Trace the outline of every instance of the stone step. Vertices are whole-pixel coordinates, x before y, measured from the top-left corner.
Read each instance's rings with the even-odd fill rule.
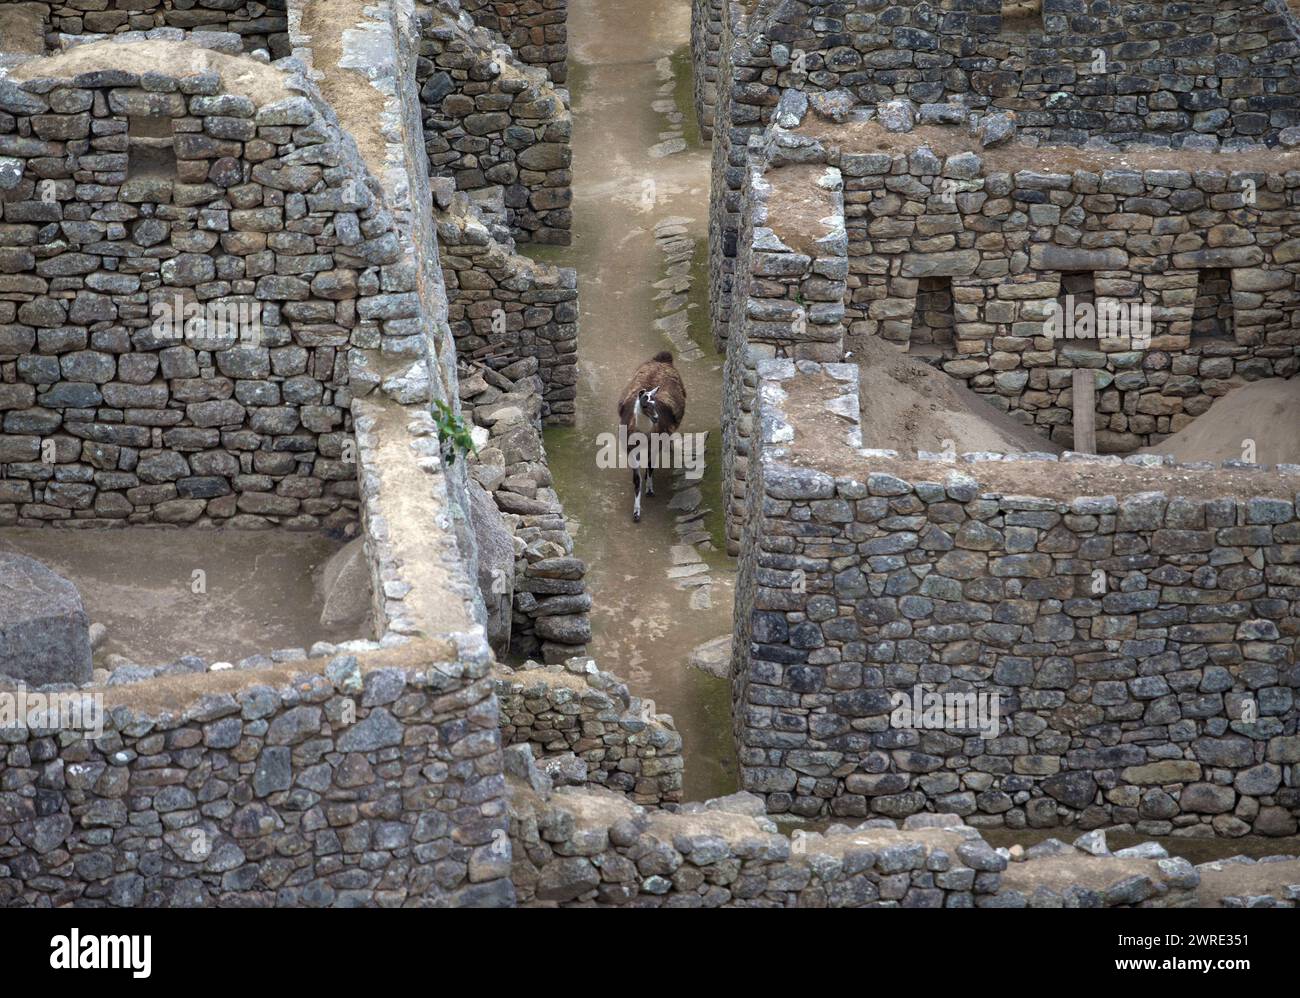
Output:
[[[689,599],[688,604],[691,609],[698,610],[704,610],[711,609],[713,605],[711,595],[711,587],[701,587],[692,592]]]
[[[699,555],[693,547],[688,545],[673,545],[670,549],[670,557],[674,565],[683,565],[697,563],[702,560]]]

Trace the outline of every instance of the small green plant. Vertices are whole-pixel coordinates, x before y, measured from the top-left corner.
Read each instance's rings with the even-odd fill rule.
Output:
[[[443,400],[435,400],[435,422],[448,466],[454,465],[457,456],[478,452],[469,429],[459,415]]]

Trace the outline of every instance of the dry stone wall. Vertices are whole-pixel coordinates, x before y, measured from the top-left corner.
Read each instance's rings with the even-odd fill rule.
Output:
[[[893,821],[878,818],[852,827],[835,823],[822,834],[797,830],[788,838],[763,812],[761,799],[745,793],[684,806],[675,812],[637,807],[621,796],[596,788],[563,787],[552,790],[536,772],[510,774],[509,791],[515,882],[521,907],[741,908],[1020,908],[1181,907],[1193,903],[1201,874],[1184,859],[1128,860],[1108,876],[1104,866],[1093,868],[1095,888],[1085,888],[1055,869],[1048,850],[1015,867],[1026,889],[1004,886],[1008,862],[973,830],[932,815],[911,817],[900,830]],[[1075,850],[1056,843],[1064,854]]]
[[[222,72],[236,65],[178,44],[175,57],[216,68],[190,77],[108,71],[0,88],[14,125],[1,126],[4,232],[29,223],[40,238],[15,243],[8,260],[27,263],[69,313],[92,290],[99,270],[163,288],[181,254],[212,260],[213,274],[180,289],[200,297],[219,291],[279,303],[258,293],[300,279],[309,294],[286,296],[278,314],[293,346],[303,336],[328,337],[337,377],[319,399],[339,409],[340,459],[348,452],[348,522],[360,515],[375,602],[376,642],[349,642],[332,661],[307,659],[337,650],[325,644],[248,657],[235,667],[186,659],[69,693],[107,700],[110,714],[103,738],[72,729],[4,729],[0,739],[0,904],[449,906],[513,904],[499,719],[468,507],[466,460],[451,462],[428,410],[431,399],[468,401],[465,412],[483,446],[475,476],[516,506],[523,642],[534,651],[582,651],[589,603],[541,451],[542,380],[536,355],[458,382],[456,339],[448,317],[414,71],[420,35],[411,4],[398,0],[368,7],[345,37],[341,63],[363,58],[386,109],[362,144],[383,161],[366,162],[305,78],[239,61],[240,78],[287,90],[272,104],[221,91]],[[592,763],[613,784],[634,771],[638,790],[667,799],[680,782],[680,747],[670,726],[653,721]],[[129,107],[171,118],[175,139],[140,144],[177,153],[177,178],[168,184],[110,173],[133,168]],[[141,293],[115,323],[131,330],[121,351],[108,349],[108,317],[81,330],[116,366],[139,353],[152,299]],[[73,233],[98,267],[42,274],[42,262]],[[233,223],[255,209],[312,242],[312,253],[269,245],[289,237]],[[36,192],[36,180],[64,181],[63,168],[76,183],[58,218],[21,217],[50,210]],[[198,382],[232,381],[233,398],[248,390],[213,351],[195,348]],[[271,270],[249,273],[222,237],[262,241]],[[347,264],[349,301],[316,294],[315,276]],[[17,328],[33,276],[20,267],[6,269]],[[121,426],[135,415],[102,407],[69,420]],[[74,98],[87,124],[62,125],[49,104]],[[162,239],[140,248],[132,239],[139,218],[163,226]],[[304,43],[290,72],[327,73]],[[6,386],[22,385],[17,355],[1,370]],[[199,143],[235,145],[226,156],[198,156]],[[62,326],[35,324],[31,338],[36,347]],[[120,197],[134,182],[155,199]],[[259,382],[282,384],[275,367]],[[125,135],[120,149],[98,138]]]
[[[1135,163],[1133,155],[1101,151],[1072,153],[1068,169],[1054,166],[1064,150],[1013,145],[967,152],[960,125],[923,124],[905,136],[872,120],[855,120],[838,132],[788,91],[789,114],[751,142],[747,184],[742,193],[729,354],[727,426],[744,454],[745,402],[753,390],[733,361],[776,350],[787,356],[834,360],[831,333],[870,335],[925,352],[946,372],[1061,446],[1073,445],[1072,378],[1078,368],[1094,371],[1098,449],[1107,454],[1151,446],[1188,425],[1237,383],[1288,376],[1300,368],[1300,336],[1294,327],[1299,267],[1291,208],[1300,178],[1294,152],[1275,152],[1266,170],[1236,154],[1169,152],[1159,165]],[[842,228],[832,237],[805,206],[829,185],[842,187]],[[818,250],[773,258],[770,217]],[[847,278],[840,301],[835,298],[825,246],[847,254]],[[930,119],[966,120],[957,105],[934,105]],[[1103,330],[1108,302],[1120,320]],[[735,496],[743,496],[743,474],[734,474]],[[792,274],[773,278],[779,266]]]
[[[1096,478],[1062,498],[1050,490],[1056,467],[1041,461],[910,462],[859,448],[855,367],[775,360],[760,364],[760,455],[751,455],[747,521],[736,601],[735,720],[743,787],[764,796],[769,810],[809,815],[906,815],[925,810],[959,814],[972,824],[1042,827],[1131,823],[1149,834],[1293,835],[1299,812],[1295,647],[1299,606],[1297,468],[1215,471],[1180,469],[1178,491],[1161,488],[1170,476],[1159,459],[1062,457],[1059,473],[1085,471]],[[898,694],[909,698],[919,686],[943,694],[996,694],[1001,728],[980,731],[974,723],[897,723]]]
[[[762,0],[755,4],[723,3],[719,51],[711,224],[712,301],[715,336],[724,336],[730,309],[730,270],[738,225],[736,197],[744,182],[743,164],[748,138],[771,120],[783,90],[873,104],[901,97],[919,106],[954,101],[979,111],[1014,111],[1022,130],[1043,141],[1078,146],[1091,138],[1199,148],[1277,142],[1280,135],[1300,124],[1300,107],[1293,72],[1300,50],[1295,19],[1282,0],[1209,0],[1148,4],[1044,0],[1042,17],[1003,21],[1000,0],[967,0],[951,9],[923,0],[869,0],[846,8],[808,0],[785,3]],[[705,45],[695,45],[696,78],[709,78]],[[695,4],[696,31],[706,31],[708,6]]]
[[[1092,136],[1180,145],[1203,135],[1213,141],[1275,139],[1280,130],[1300,124],[1300,103],[1291,78],[1300,53],[1294,17],[1280,0],[1193,0],[1138,4],[1107,0],[1043,0],[1041,16],[1003,17],[1001,0],[966,0],[949,8],[922,0],[863,0],[848,7],[807,0],[784,5],[760,0],[743,21],[746,43],[730,80],[740,102],[751,109],[774,105],[773,88],[797,87],[811,92],[844,89],[866,103],[905,97],[919,104],[959,98],[970,107],[1012,110],[1032,133],[1055,143],[1081,143]]]
[[[483,435],[479,452],[470,459],[469,472],[475,483],[487,492],[510,536],[512,568],[497,566],[497,591],[511,603],[508,652],[515,661],[536,657],[553,664],[584,654],[592,633],[589,616],[593,600],[585,585],[586,563],[574,555],[574,544],[547,463],[540,422],[541,394],[536,362],[530,358],[499,371],[483,366],[469,367],[461,380],[462,406]]]
[[[1005,861],[977,836],[967,841],[960,833],[933,837],[943,843],[889,830],[836,829],[836,834],[814,837],[811,854],[795,855],[791,842],[762,811],[761,801],[745,793],[688,807],[687,813],[673,814],[636,807],[626,797],[601,790],[570,787],[539,793],[511,780],[511,834],[515,857],[514,874],[520,906],[550,907],[581,906],[651,908],[909,907],[922,908],[994,906]]]
[[[375,197],[353,148],[307,96],[291,93],[259,105],[243,94],[226,92],[215,70],[181,76],[109,70],[2,85],[8,132],[0,136],[7,180],[3,193],[2,338],[7,522],[81,521],[278,523],[297,528],[336,527],[355,518],[354,463],[347,459],[350,347],[374,348],[417,334],[415,295],[403,289],[393,219]],[[142,118],[166,134],[148,144],[133,133]]]
[[[521,62],[546,70],[552,82],[563,85],[567,77],[567,24],[568,0],[462,0],[461,6],[473,19],[477,25],[495,32],[512,50]]]
[[[213,31],[234,32],[240,34],[245,52],[264,48],[276,59],[289,53],[286,16],[286,0],[196,0],[186,3],[176,3],[169,0],[99,0],[93,3],[52,1],[30,5],[45,12],[45,22],[49,36],[112,34],[152,30],[158,28],[175,28],[187,31]]]
[[[913,340],[917,323],[916,301],[922,282],[937,278],[950,289],[953,335],[934,345],[945,371],[1065,447],[1073,443],[1070,384],[1075,368],[1094,370],[1097,390],[1097,441],[1100,452],[1127,452],[1157,443],[1207,411],[1235,382],[1289,376],[1300,368],[1300,333],[1294,328],[1300,260],[1292,214],[1300,179],[1288,152],[1262,168],[1231,154],[1165,154],[1157,166],[1136,167],[1121,153],[1079,154],[1067,168],[1055,166],[1059,149],[1026,150],[1014,145],[987,152],[938,155],[920,139],[904,154],[871,153],[869,138],[853,152],[832,156],[844,177],[850,271],[846,318],[850,329],[905,345]],[[1112,301],[1131,322],[1114,335],[1080,323],[1055,333],[1046,325],[1056,307],[1068,321],[1070,305],[1095,307]],[[1206,317],[1204,301],[1218,295],[1222,311]]]
[[[725,0],[693,0],[692,8],[691,37],[694,105],[698,124],[702,138],[706,141],[712,140],[716,112],[718,67],[722,37],[722,10]]]
[[[576,280],[572,270],[537,264],[517,254],[490,200],[473,204],[444,178],[429,177],[416,66],[429,22],[428,11],[405,0],[367,9],[354,32],[344,34],[344,63],[365,67],[386,101],[379,123],[385,139],[384,190],[398,224],[404,276],[416,277],[418,319],[409,326],[425,335],[402,339],[385,335],[382,353],[410,367],[393,367],[358,351],[354,376],[404,407],[438,398],[457,410],[474,431],[478,453],[467,460],[442,461],[438,477],[444,479],[450,517],[469,576],[480,583],[475,619],[486,624],[498,653],[555,662],[586,652],[591,600],[583,582],[586,566],[577,558],[548,469],[541,434],[541,413],[557,423],[571,416],[572,388],[563,385],[573,368]],[[383,559],[371,560],[377,595],[385,582],[383,600],[394,600]],[[430,462],[422,426],[412,443]],[[370,502],[375,494],[362,474],[363,499]],[[305,54],[309,39],[295,39],[295,52]],[[442,561],[437,556],[421,555],[415,561]],[[371,119],[353,126],[377,128]],[[393,435],[391,426],[378,443]]]
[[[531,661],[512,671],[498,667],[495,689],[500,703],[503,741],[508,746],[527,745],[543,769],[555,764],[554,772],[570,782],[602,786],[621,793],[636,804],[657,805],[681,801],[684,764],[681,738],[668,714],[653,714],[653,703],[630,694],[627,684],[612,674],[600,671],[590,658],[573,658],[545,667]]]
[[[727,339],[723,389],[723,481],[727,490],[726,525],[729,553],[738,553],[744,513],[757,363],[778,356],[835,362],[844,355],[847,282],[850,276],[842,176],[835,167],[795,167],[782,174],[775,190],[770,182],[777,174],[765,176],[761,158],[756,155],[749,168],[736,264],[736,307],[731,318],[733,329]],[[792,197],[812,201],[817,208],[801,222],[793,218],[787,207]],[[796,246],[788,245],[781,237],[790,227]]]
[[[714,90],[709,217],[709,286],[710,326],[715,347],[721,350],[729,329],[732,285],[740,222],[741,193],[746,177],[746,150],[750,133],[762,129],[762,115],[733,101],[733,74],[746,57],[740,49],[744,45],[745,7],[739,0],[720,0],[720,28]],[[694,79],[707,80],[709,71],[706,54],[701,65],[702,46],[693,46]],[[693,31],[707,30],[699,20],[704,11],[693,6]]]
[[[102,737],[69,730],[7,729],[0,733],[0,906],[289,907],[434,907],[510,905],[513,901],[500,746],[486,647],[448,646],[440,659],[431,643],[422,654],[411,648],[400,658],[342,656],[273,672],[210,674],[175,707],[152,706],[148,694],[120,693],[109,704]],[[152,689],[172,689],[164,679]]]
[[[418,6],[422,36],[416,75],[423,107],[426,148],[433,174],[452,178],[460,191],[501,187],[511,232],[519,242],[568,245],[571,225],[571,118],[567,91],[553,87],[545,73],[516,61],[509,48],[495,41],[490,32],[478,27],[453,2]]]
[[[434,195],[438,208],[438,247],[448,298],[448,318],[459,357],[505,371],[529,362],[539,376],[543,421],[551,426],[574,424],[577,375],[578,293],[576,270],[538,262],[516,252],[508,233],[494,231],[465,194],[452,191],[449,179],[437,178]]]

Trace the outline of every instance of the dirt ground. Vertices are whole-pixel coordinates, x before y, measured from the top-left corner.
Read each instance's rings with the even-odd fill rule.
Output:
[[[1300,463],[1300,378],[1261,380],[1236,387],[1187,427],[1157,444],[1143,449],[1142,453],[1171,454],[1181,461],[1220,461],[1248,459],[1260,464]],[[1247,459],[1244,446],[1247,439],[1254,442],[1254,456]]]
[[[42,11],[34,4],[18,3],[11,3],[0,7],[0,52],[39,55],[44,54],[44,32]]]
[[[1202,881],[1197,893],[1202,907],[1221,907],[1221,899],[1226,896],[1255,896],[1270,895],[1280,898],[1284,897],[1283,889],[1289,885],[1300,883],[1300,859],[1273,863],[1239,864],[1227,864],[1219,869],[1201,870]]]
[[[232,661],[282,648],[308,647],[317,640],[339,641],[371,635],[321,628],[319,621],[322,604],[313,584],[313,573],[342,545],[322,535],[290,532],[132,527],[112,530],[9,528],[0,533],[0,549],[32,556],[77,585],[89,618],[107,626],[107,638],[95,654],[97,666],[111,653],[143,665],[168,664],[188,653],[213,661]]]

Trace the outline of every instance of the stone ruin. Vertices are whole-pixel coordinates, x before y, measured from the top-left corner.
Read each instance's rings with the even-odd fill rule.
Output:
[[[696,4],[697,23],[723,39],[696,95],[714,130],[712,239],[714,334],[725,346],[724,453],[729,542],[740,559],[731,678],[742,788],[764,797],[768,811],[816,818],[955,814],[974,827],[1130,827],[1149,835],[1295,835],[1300,811],[1296,698],[1300,465],[1246,449],[1225,463],[1161,455],[1171,437],[1212,418],[1238,384],[1284,383],[1300,369],[1300,269],[1294,211],[1300,192],[1295,71],[1300,25],[1284,3],[1126,4],[1044,0],[1040,17],[1004,24],[997,2],[769,4]],[[908,357],[910,376],[992,403],[975,407],[1014,430],[1015,454],[897,440],[868,395],[894,357]],[[896,728],[890,712],[919,689],[941,698],[996,697],[1002,706],[1001,730]],[[1062,331],[1049,324],[1080,302],[1103,314],[1104,303],[1127,303],[1144,321]],[[1241,438],[1269,432],[1259,424],[1239,427]]]
[[[586,655],[592,601],[547,464],[541,427],[574,421],[579,281],[573,270],[528,258],[529,244],[566,244],[572,224],[565,2],[379,0],[332,19],[313,0],[48,2],[8,4],[0,74],[0,527],[308,530],[357,539],[349,557],[369,576],[369,638],[95,674],[76,588],[37,564],[4,556],[0,617],[0,705],[34,687],[68,709],[45,726],[0,727],[0,905],[153,906],[1109,907],[1194,905],[1204,871],[1150,844],[1111,854],[1098,827],[1121,823],[1150,834],[1287,835],[1297,823],[1295,468],[1176,468],[1142,453],[1217,405],[1232,381],[1286,377],[1296,370],[1292,233],[1295,23],[1279,3],[1131,4],[1044,0],[1041,25],[1002,25],[998,1],[694,4],[692,33],[698,117],[713,142],[712,327],[726,355],[724,443],[730,538],[741,560],[731,681],[743,793],[705,802],[682,802],[682,740],[673,723]],[[1044,453],[947,455],[873,449],[853,346],[865,336],[900,345],[1043,437]],[[1149,300],[1156,325],[1150,345],[1040,343],[1045,306],[1064,292]],[[920,685],[1004,696],[1006,730],[993,739],[889,730],[888,693]],[[1013,864],[979,834],[989,824],[1086,832],[1072,846],[1050,838]],[[1097,456],[1073,449],[1078,371],[1092,372]],[[768,814],[855,821],[787,835]],[[1139,143],[1165,145],[1158,167],[1125,161]],[[478,453],[458,454],[446,413],[472,434]],[[1089,485],[1066,497],[1050,483],[1059,468]],[[1077,588],[1097,568],[1108,576],[1104,594]],[[1096,864],[1098,889],[1077,883],[1078,863]],[[1097,48],[1119,69],[1094,73]]]
[[[45,761],[59,724],[4,730],[0,900],[8,904],[204,905],[237,895],[259,904],[503,904],[512,900],[497,700],[492,649],[556,663],[584,652],[590,599],[546,467],[540,426],[572,419],[577,286],[573,271],[527,260],[515,240],[567,241],[568,101],[548,78],[563,71],[562,46],[535,53],[551,70],[526,66],[451,3],[375,5],[349,25],[323,22],[311,4],[131,4],[91,12],[60,4],[9,5],[5,15],[39,25],[23,51],[6,51],[0,87],[0,272],[1,524],[54,529],[143,526],[314,531],[358,539],[370,595],[369,639],[275,650],[231,664],[194,660],[92,672],[86,615],[74,586],[28,559],[5,555],[6,598],[0,628],[0,687],[9,698],[34,689],[101,712],[98,733],[59,743],[59,763],[82,774],[42,789],[17,774]],[[467,422],[479,449],[468,468],[441,439],[430,403],[440,400]],[[500,115],[510,144],[491,147],[479,125]],[[147,807],[127,820],[125,794]],[[471,184],[462,168],[474,160],[484,168]],[[535,144],[518,145],[520,128],[535,129]],[[332,104],[347,89],[364,99]],[[544,154],[550,171],[528,170]]]

